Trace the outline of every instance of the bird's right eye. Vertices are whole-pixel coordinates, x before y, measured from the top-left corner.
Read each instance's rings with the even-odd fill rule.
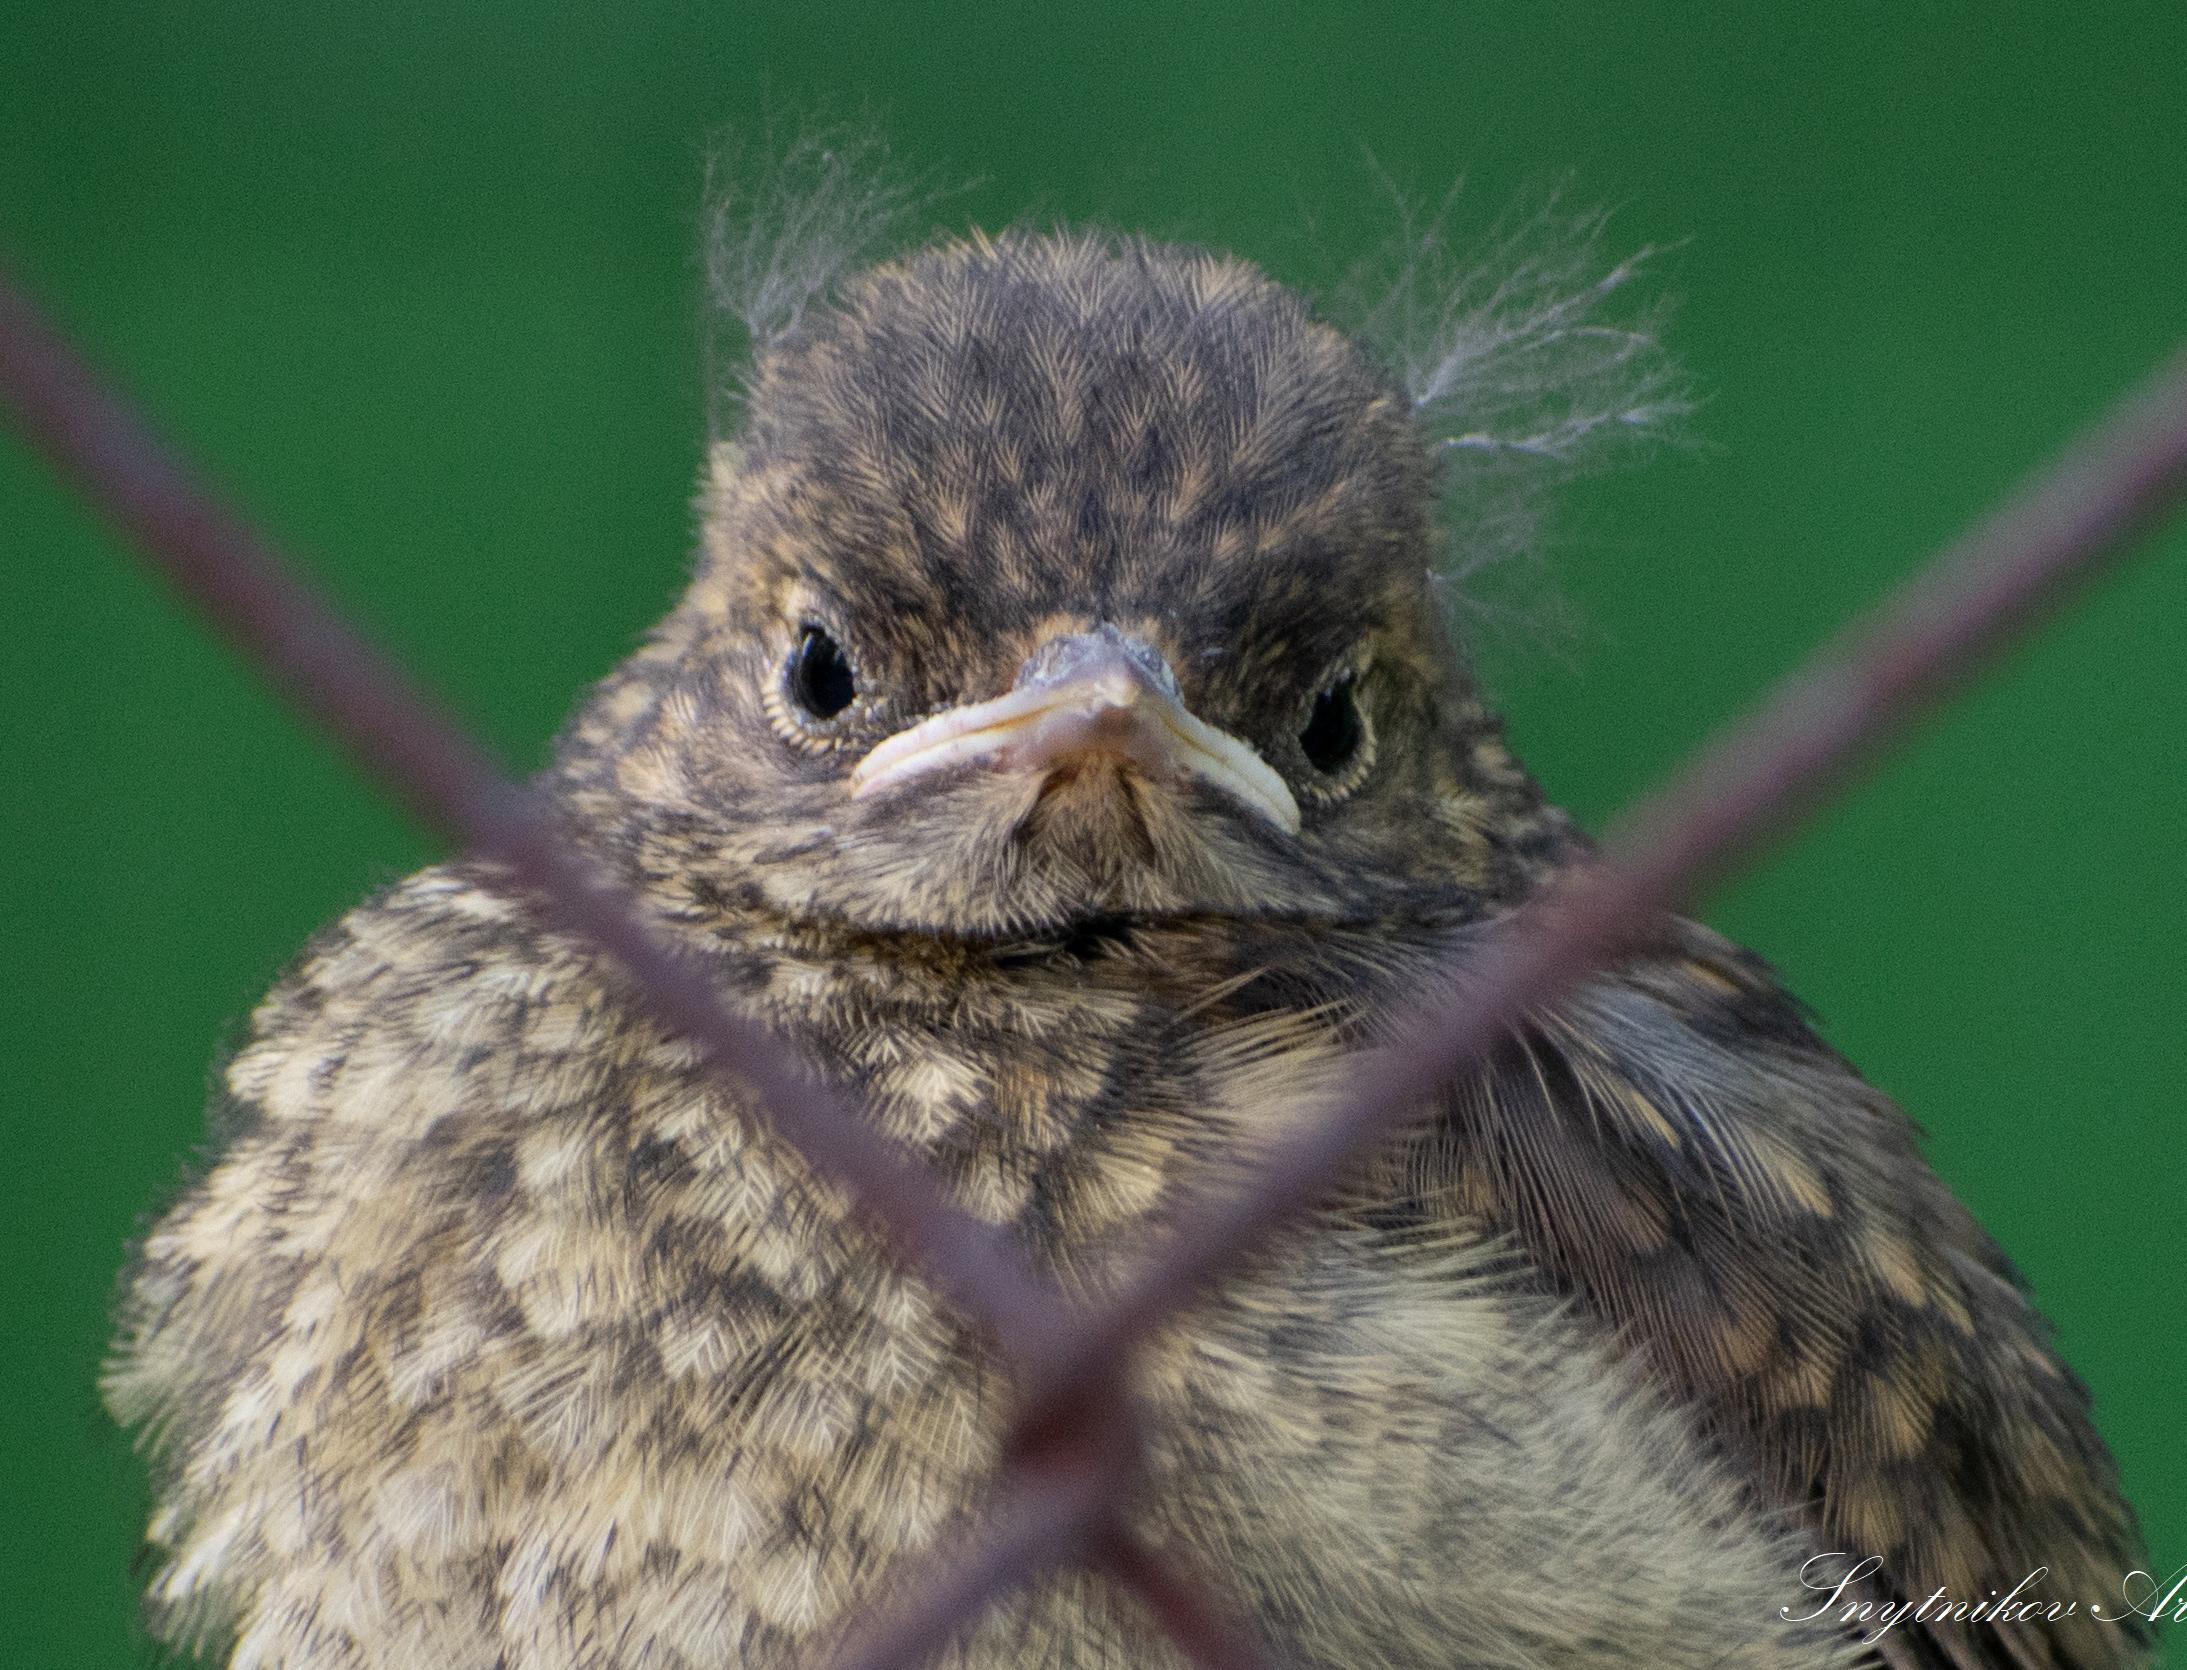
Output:
[[[831,720],[850,706],[856,695],[856,680],[850,661],[837,640],[822,626],[807,624],[790,659],[785,679],[790,700],[806,715],[817,720]]]

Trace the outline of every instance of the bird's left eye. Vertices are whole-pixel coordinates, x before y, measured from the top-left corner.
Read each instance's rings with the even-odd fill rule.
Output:
[[[1357,759],[1365,737],[1365,725],[1358,705],[1355,678],[1347,672],[1333,681],[1320,692],[1313,704],[1298,740],[1308,764],[1325,777],[1338,776]]]

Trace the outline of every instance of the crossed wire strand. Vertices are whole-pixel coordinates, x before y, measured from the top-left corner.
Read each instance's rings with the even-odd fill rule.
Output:
[[[2187,348],[1863,620],[1839,634],[1616,824],[1590,867],[1513,915],[1446,965],[1422,1002],[1356,1064],[1340,1102],[1298,1128],[1241,1179],[1192,1190],[1107,1303],[1081,1310],[1055,1292],[1013,1240],[955,1205],[918,1158],[883,1136],[791,1046],[728,1006],[697,966],[667,947],[629,897],[558,839],[535,794],[509,778],[407,675],[292,572],[293,565],[202,485],[0,267],[0,393],[27,437],[210,622],[425,821],[460,845],[503,864],[546,911],[619,962],[643,1003],[765,1108],[773,1130],[851,1197],[895,1249],[986,1334],[1015,1377],[1019,1408],[995,1492],[967,1531],[901,1563],[830,1651],[831,1670],[897,1670],[940,1648],[999,1593],[1061,1563],[1082,1560],[1132,1591],[1189,1659],[1207,1670],[1246,1670],[1275,1662],[1213,1580],[1136,1537],[1120,1509],[1136,1456],[1128,1389],[1131,1349],[1267,1233],[1318,1200],[1364,1150],[1423,1109],[1525,1016],[1628,947],[1651,923],[1825,798],[1869,752],[2124,552],[2187,495]]]

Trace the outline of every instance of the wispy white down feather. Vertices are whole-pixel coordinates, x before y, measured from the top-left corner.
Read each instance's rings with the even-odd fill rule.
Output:
[[[863,127],[851,126],[802,130],[790,144],[718,151],[708,166],[704,246],[711,384],[732,410],[741,389],[741,371],[756,356],[794,332],[809,310],[831,300],[845,279],[914,240],[927,213],[944,193],[894,163],[883,140]]]
[[[1665,303],[1637,298],[1634,282],[1659,251],[1646,248],[1616,260],[1605,254],[1606,211],[1568,211],[1553,194],[1503,215],[1482,238],[1460,242],[1450,235],[1457,192],[1424,215],[1392,187],[1400,223],[1385,257],[1358,270],[1339,294],[1337,314],[1381,352],[1411,396],[1419,425],[1442,458],[1448,575],[1462,582],[1495,563],[1537,551],[1547,490],[1609,462],[1634,441],[1676,436],[1693,403],[1658,334]]]

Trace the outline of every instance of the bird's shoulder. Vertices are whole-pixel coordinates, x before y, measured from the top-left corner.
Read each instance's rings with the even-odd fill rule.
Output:
[[[1754,1482],[1761,1503],[1805,1518],[1815,1551],[1874,1561],[1872,1581],[1846,1594],[1920,1603],[1941,1587],[1950,1603],[1991,1602],[2027,1578],[2024,1600],[2074,1604],[2075,1615],[1991,1624],[1905,1623],[1886,1646],[1915,1662],[2063,1666],[2140,1662],[2148,1647],[2136,1620],[2096,1622],[2094,1607],[2116,1616],[2140,1545],[2081,1383],[2059,1358],[2014,1266],[1921,1156],[1916,1126],[1820,1040],[1762,960],[1695,924],[1674,922],[1652,948],[1533,1017],[1483,1071],[1460,1082],[1404,1162],[1444,1210],[1483,1220],[1512,1234],[1547,1281],[1605,1320]]]

